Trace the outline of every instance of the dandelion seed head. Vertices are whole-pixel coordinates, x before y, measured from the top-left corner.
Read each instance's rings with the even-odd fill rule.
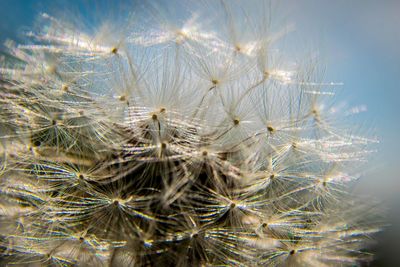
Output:
[[[355,202],[349,188],[360,176],[359,170],[374,150],[371,146],[377,142],[354,129],[349,117],[365,110],[363,106],[353,108],[334,103],[336,83],[324,80],[315,57],[296,63],[286,59],[279,42],[292,27],[272,26],[274,6],[268,0],[246,3],[223,1],[222,2],[172,3],[166,6],[145,2],[112,15],[113,3],[109,15],[101,13],[98,21],[89,15],[81,18],[70,13],[64,18],[45,13],[40,16],[41,29],[27,32],[31,42],[18,45],[10,41],[6,45],[10,57],[1,57],[0,80],[0,221],[0,250],[6,264],[30,265],[127,266],[352,266],[371,259],[366,251],[370,236],[380,230],[380,221],[364,217],[366,207]]]

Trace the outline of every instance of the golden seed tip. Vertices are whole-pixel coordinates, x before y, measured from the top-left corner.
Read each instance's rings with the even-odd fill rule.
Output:
[[[116,54],[118,53],[118,48],[114,47],[113,47],[111,51],[111,53]]]
[[[191,236],[191,237],[196,239],[199,235],[198,233],[193,233]]]
[[[37,140],[33,142],[33,146],[36,147],[40,146],[41,144],[41,142]]]
[[[53,74],[56,72],[56,66],[52,65],[51,65],[47,67],[46,70],[48,73]]]

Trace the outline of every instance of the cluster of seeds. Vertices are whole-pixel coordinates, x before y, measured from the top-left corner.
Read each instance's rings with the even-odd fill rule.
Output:
[[[270,22],[271,6],[264,2],[253,2],[254,10],[226,1],[214,1],[195,8],[176,16],[167,8],[148,6],[136,13],[119,13],[118,18],[106,20],[94,24],[64,20],[45,14],[41,16],[42,29],[27,33],[30,41],[22,46],[7,42],[8,52],[3,57],[0,72],[0,193],[0,248],[2,263],[19,266],[337,266],[354,266],[371,257],[364,249],[370,235],[379,230],[372,212],[355,200],[347,189],[358,176],[357,169],[371,152],[370,145],[375,141],[361,136],[346,124],[349,113],[333,104],[335,84],[325,83],[314,59],[297,62],[286,61],[278,43],[288,29],[278,29]]]

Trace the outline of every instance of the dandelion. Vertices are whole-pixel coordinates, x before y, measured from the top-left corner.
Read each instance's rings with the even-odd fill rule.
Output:
[[[27,33],[30,44],[7,43],[8,57],[0,62],[0,157],[1,161],[0,178],[0,251],[3,264],[27,266],[356,266],[372,258],[367,249],[372,235],[381,229],[374,209],[356,200],[349,188],[361,176],[357,170],[368,158],[375,140],[356,134],[346,118],[366,108],[351,108],[342,114],[333,100],[336,84],[324,81],[313,58],[308,65],[285,61],[278,42],[290,29],[272,26],[273,6],[264,1],[252,2],[250,6],[239,2],[219,1],[181,7],[179,17],[168,7],[164,8],[150,3],[125,10],[114,20],[106,18],[90,25],[89,18],[81,23],[48,14],[41,14],[41,29]]]

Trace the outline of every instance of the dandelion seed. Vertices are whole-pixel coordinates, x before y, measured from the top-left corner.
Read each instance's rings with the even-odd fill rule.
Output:
[[[278,42],[291,27],[274,29],[271,22],[272,6],[268,1],[245,3],[224,1],[217,2],[182,3],[170,2],[165,8],[148,2],[119,11],[117,16],[106,18],[116,4],[95,19],[86,13],[82,21],[74,21],[74,14],[67,16],[67,20],[42,13],[41,29],[26,34],[33,41],[25,46],[7,42],[8,55],[0,59],[0,247],[1,263],[22,266],[273,266],[352,266],[371,259],[367,250],[370,236],[381,229],[378,212],[357,202],[347,188],[361,175],[356,171],[374,150],[370,148],[377,140],[360,135],[345,118],[366,110],[363,106],[352,108],[333,104],[333,88],[341,84],[322,81],[314,58],[303,65],[285,61]]]

